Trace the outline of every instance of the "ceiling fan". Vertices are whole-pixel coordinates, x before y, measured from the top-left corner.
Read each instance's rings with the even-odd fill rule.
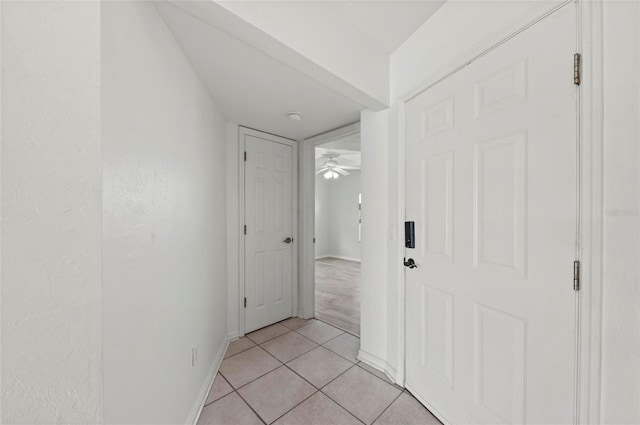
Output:
[[[319,174],[324,173],[323,175],[325,179],[337,179],[340,175],[347,176],[351,174],[338,164],[335,158],[340,155],[329,154],[331,155],[325,155],[327,159],[324,164],[315,174]]]

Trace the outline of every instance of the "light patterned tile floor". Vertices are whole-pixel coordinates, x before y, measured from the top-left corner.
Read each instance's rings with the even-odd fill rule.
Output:
[[[355,357],[359,346],[359,339],[317,320],[288,319],[280,323],[257,331],[231,343],[197,425],[242,425],[246,424],[309,425],[387,425],[440,425],[439,421],[408,392],[390,383],[384,374],[359,362]]]

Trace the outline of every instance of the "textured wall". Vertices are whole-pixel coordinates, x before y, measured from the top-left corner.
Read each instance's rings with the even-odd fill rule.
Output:
[[[101,265],[100,250],[101,228],[100,121],[100,9],[98,2],[51,2],[3,1],[1,30],[2,96],[1,194],[2,198],[2,366],[2,422],[8,424],[65,423],[102,423],[101,315]]]
[[[104,361],[105,381],[105,422],[137,424],[185,423],[192,415],[226,340],[226,139],[224,119],[151,2],[102,2],[102,71],[103,207],[104,227],[103,250]],[[198,346],[198,362],[192,367],[192,348]]]

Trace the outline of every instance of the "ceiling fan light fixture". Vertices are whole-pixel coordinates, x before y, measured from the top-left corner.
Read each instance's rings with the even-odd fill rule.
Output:
[[[326,179],[337,179],[339,176],[340,175],[336,172],[332,170],[328,170],[327,172],[323,174],[323,177]]]

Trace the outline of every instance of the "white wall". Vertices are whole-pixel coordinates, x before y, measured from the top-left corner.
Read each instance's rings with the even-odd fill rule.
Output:
[[[601,412],[602,424],[640,424],[640,147],[640,4],[636,2],[612,2],[604,2],[604,109],[605,113],[604,130],[604,205],[603,324],[602,407]]]
[[[1,1],[2,14],[0,60],[2,64],[1,132],[2,308],[1,422],[8,424],[61,423],[102,423],[101,284],[100,241],[101,237],[100,104],[100,7],[98,2],[53,1],[49,2]]]
[[[387,236],[389,190],[388,181],[388,111],[375,112],[366,110],[361,113],[361,141],[362,167],[361,171],[362,215],[361,276],[361,333],[360,358],[381,368],[385,368],[388,348],[387,343],[387,294],[388,290],[387,261]]]
[[[331,221],[329,185],[324,181],[324,177],[316,175],[315,178],[315,234],[315,258],[325,257],[330,254],[331,246],[331,238],[330,229]]]
[[[342,176],[337,179],[326,180],[322,175],[316,175],[316,258],[329,256],[360,261],[361,255],[361,245],[358,239],[358,227],[359,215],[358,196],[360,192],[360,170],[351,170],[349,176]]]
[[[151,2],[102,2],[102,14],[103,214],[104,220],[103,269],[105,423],[183,423],[193,420],[225,345],[227,333],[226,244],[226,128],[224,120]],[[198,346],[198,362],[192,367],[192,349]]]

